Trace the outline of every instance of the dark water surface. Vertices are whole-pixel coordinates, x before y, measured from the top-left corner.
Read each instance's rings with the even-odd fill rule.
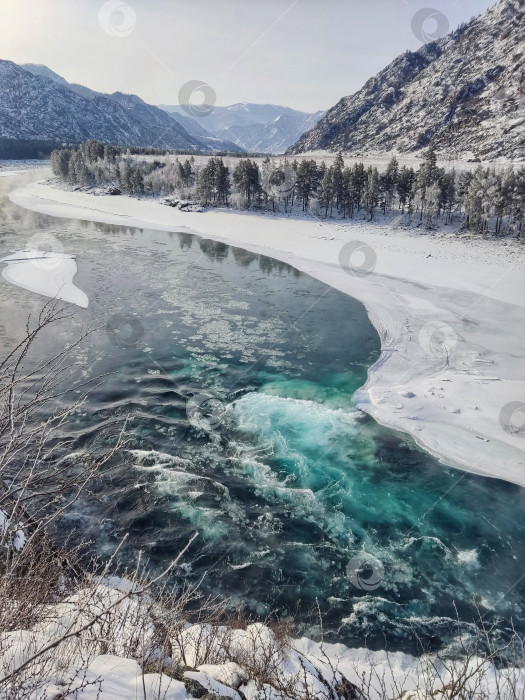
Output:
[[[414,651],[416,635],[433,648],[450,644],[458,637],[457,613],[462,634],[475,634],[478,612],[506,638],[513,625],[524,634],[525,554],[524,490],[516,486],[463,473],[444,466],[403,437],[379,425],[353,407],[351,394],[366,381],[367,368],[379,357],[380,341],[360,303],[278,261],[194,236],[55,219],[25,212],[4,199],[10,178],[2,178],[0,254],[24,247],[33,234],[48,235],[77,257],[76,284],[90,296],[89,309],[72,308],[74,317],[41,345],[41,355],[77,337],[81,323],[95,322],[99,328],[74,355],[83,362],[85,378],[108,374],[64,430],[76,450],[111,446],[124,422],[129,449],[118,452],[115,469],[103,477],[92,494],[80,501],[62,525],[92,539],[99,553],[111,554],[126,531],[130,537],[122,555],[130,563],[142,549],[155,569],[166,564],[197,530],[199,534],[190,554],[172,582],[196,582],[205,574],[203,589],[221,594],[256,615],[294,616],[302,633],[316,635],[315,611],[318,601],[330,639],[347,644]],[[5,353],[30,311],[41,307],[43,298],[0,280],[1,340]],[[359,555],[373,556],[358,579]]]

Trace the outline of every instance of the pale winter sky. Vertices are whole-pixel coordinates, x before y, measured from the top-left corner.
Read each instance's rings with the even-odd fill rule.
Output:
[[[280,104],[308,111],[329,108],[342,97],[358,90],[369,78],[406,49],[415,50],[427,41],[492,6],[496,0],[128,0],[107,0],[0,0],[1,58],[18,62],[43,63],[67,79],[104,92],[120,91],[137,94],[150,103],[177,104],[180,88],[189,81],[198,80],[212,87],[217,105],[247,102]],[[192,98],[197,101],[203,97],[197,91]]]

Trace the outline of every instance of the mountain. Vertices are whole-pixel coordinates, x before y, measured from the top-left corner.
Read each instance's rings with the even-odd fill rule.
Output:
[[[172,118],[184,127],[190,134],[194,136],[214,150],[233,152],[245,152],[245,149],[231,141],[221,139],[200,125],[197,120],[177,113],[171,113],[170,116]]]
[[[119,92],[108,94],[97,92],[79,84],[69,83],[62,77],[44,65],[30,64],[22,64],[22,68],[36,75],[47,77],[64,86],[81,96],[90,99],[97,97],[104,97],[118,103],[131,115],[147,127],[156,127],[170,130],[173,125],[171,119],[165,115],[165,111],[148,104],[136,95],[129,95]],[[242,148],[231,142],[221,140],[200,126],[195,120],[183,116],[174,120],[191,136],[195,137],[195,147],[199,150],[243,152]]]
[[[61,76],[44,65],[27,63],[28,64],[21,64],[20,67],[34,75],[38,75],[49,78],[73,91],[81,96],[89,98],[97,97],[107,97],[109,96],[91,89],[75,83],[70,83]]]
[[[116,92],[111,94],[105,95],[103,99],[111,100],[121,106],[130,116],[134,120],[146,127],[161,134],[165,131],[170,132],[174,127],[179,132],[183,131],[187,135],[192,136],[177,121],[174,126],[174,120],[162,110],[154,106],[148,104],[136,95],[125,94],[120,92]],[[199,146],[199,141],[193,138],[192,142]],[[95,101],[101,98],[93,97]]]
[[[341,100],[329,110],[314,128],[301,136],[287,153],[294,154],[320,150],[354,153],[395,151],[412,152],[432,146],[446,157],[464,157],[470,154],[483,159],[502,157],[525,159],[525,0],[501,0],[494,7],[450,34],[413,52],[408,51],[367,82],[361,90]]]
[[[22,64],[20,67],[36,76],[41,76],[53,80],[57,83],[62,85],[66,87],[70,87],[70,85],[63,77],[56,73],[46,66],[42,64],[35,64],[30,63],[26,64]]]
[[[214,106],[210,113],[198,117],[199,121],[203,123],[204,127],[212,131],[225,130],[232,126],[240,126],[267,123],[273,121],[283,114],[301,117],[306,115],[306,113],[286,107],[268,104],[240,103],[227,106]],[[170,113],[186,114],[185,109],[179,105],[159,105],[159,107]]]
[[[217,135],[223,138],[229,138],[249,151],[267,153],[284,153],[289,146],[296,142],[301,135],[316,124],[323,114],[323,112],[298,116],[282,113],[272,121],[265,123],[260,123],[241,125],[232,125],[225,129],[217,130]]]
[[[209,152],[225,151],[244,152],[282,153],[322,116],[322,112],[311,114],[281,106],[241,103],[225,107],[215,107],[209,115],[191,118],[181,106],[162,105],[158,107],[150,105],[137,96],[119,92],[104,94],[81,85],[68,83],[65,79],[44,65],[26,64],[19,66],[7,61],[0,61],[0,135],[12,138],[34,138],[55,139],[76,142],[90,138],[121,144]],[[2,83],[2,74],[7,79]]]
[[[200,123],[207,130],[219,138],[229,140],[241,148],[250,152],[275,153],[282,153],[298,139],[300,135],[315,125],[322,116],[324,112],[308,113],[281,106],[265,104],[239,103],[228,106],[215,106],[209,114],[200,116],[194,120]],[[184,109],[179,105],[158,105],[163,109],[171,114],[176,119],[185,114]]]
[[[44,65],[26,64],[20,67],[8,61],[0,61],[0,136],[11,138],[40,138],[76,142],[91,138],[120,144],[210,152],[218,150],[243,151],[237,145],[219,139],[202,128],[193,120],[174,119],[164,111],[145,102],[137,96],[118,92],[108,95],[94,91],[84,86],[69,83],[62,77]],[[186,129],[183,120],[190,129]]]
[[[123,96],[113,99],[98,94],[90,99],[77,94],[57,75],[40,67],[37,76],[9,61],[0,60],[0,136],[10,138],[43,139],[78,142],[91,138],[118,144],[210,152],[208,148],[162,111],[132,96]]]

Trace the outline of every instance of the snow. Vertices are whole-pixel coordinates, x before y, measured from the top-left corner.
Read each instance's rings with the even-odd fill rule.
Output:
[[[140,620],[148,619],[147,613],[136,600],[126,600],[115,608],[111,629],[107,620],[93,627],[93,638],[110,635],[110,630],[117,631],[122,650],[113,649],[114,654],[91,654],[83,641],[76,636],[43,654],[35,665],[28,666],[26,683],[32,684],[33,696],[48,700],[65,695],[91,700],[127,700],[133,698],[180,700],[202,696],[202,687],[212,693],[235,700],[269,698],[280,700],[290,695],[280,693],[270,682],[285,688],[291,684],[308,697],[327,697],[327,689],[347,681],[360,685],[370,679],[369,700],[382,698],[381,688],[414,691],[413,700],[427,698],[419,688],[424,671],[433,662],[440,672],[431,685],[437,690],[450,682],[453,663],[445,668],[437,659],[417,658],[401,653],[374,652],[367,649],[350,649],[340,644],[322,644],[306,638],[288,640],[283,647],[272,630],[261,623],[251,624],[244,630],[195,624],[186,628],[187,635],[173,646],[184,651],[184,664],[196,662],[195,653],[217,659],[218,663],[201,665],[191,670],[168,662],[172,669],[182,671],[188,686],[166,674],[144,672],[137,660],[125,657],[124,648],[138,635],[147,645],[135,651],[137,658],[142,658],[156,641],[154,629],[140,627]],[[4,632],[0,637],[3,653],[0,657],[0,676],[8,674],[64,633],[80,626],[111,603],[119,592],[99,585],[95,590],[81,591],[59,604],[46,606],[46,620],[33,629]],[[479,681],[477,692],[486,691],[485,697],[494,697],[500,675],[490,664],[484,664],[485,678],[472,677],[469,681],[472,688]],[[512,676],[517,688],[525,687],[525,670],[508,669],[503,672]],[[472,671],[483,665],[479,659],[474,658],[469,662]],[[228,659],[229,655],[242,660],[244,668]],[[267,681],[261,689],[260,672]],[[199,650],[192,646],[191,640],[198,641]],[[192,680],[198,692],[192,696]]]
[[[184,700],[189,697],[183,683],[164,674],[150,673],[144,675],[136,660],[125,658],[130,647],[136,646],[137,658],[145,658],[155,645],[155,630],[146,608],[135,598],[124,598],[123,591],[129,590],[129,581],[112,577],[109,586],[99,584],[95,578],[93,588],[82,589],[57,604],[46,606],[46,614],[29,630],[18,630],[0,633],[0,677],[19,667],[39,650],[60,639],[64,635],[82,627],[113,605],[112,616],[115,632],[110,654],[92,654],[92,644],[80,634],[61,644],[59,650],[52,649],[41,656],[36,666],[32,664],[28,673],[27,683],[38,682],[40,689],[46,688],[46,695],[35,693],[39,698],[54,698],[55,694],[82,688],[79,696],[86,700],[127,700],[131,697],[152,698],[164,697],[171,700]],[[94,637],[104,639],[109,635],[106,616],[91,626]],[[135,636],[140,629],[140,640]]]
[[[142,669],[135,660],[120,657],[115,655],[106,654],[97,656],[84,667],[81,661],[76,666],[75,659],[70,658],[71,664],[70,668],[54,668],[49,664],[43,666],[50,675],[41,678],[38,691],[33,695],[43,700],[50,700],[63,696],[64,691],[69,690],[68,696],[82,698],[82,700],[128,700],[132,698],[141,698],[145,700],[155,700],[160,697],[166,700],[186,700],[190,698],[183,683],[163,674],[153,673],[142,674]],[[2,641],[5,651],[0,661],[0,671],[3,675],[13,669],[18,667],[38,649],[38,642],[51,641],[41,638],[36,642],[33,633],[24,630],[7,633]],[[78,695],[73,691],[78,690]]]
[[[13,546],[16,551],[21,551],[24,546],[26,541],[26,537],[24,531],[20,528],[22,528],[22,523],[19,523],[13,539]]]
[[[234,662],[226,662],[222,664],[203,664],[199,666],[199,670],[216,681],[224,685],[232,687],[239,687],[244,679],[246,681],[246,674],[240,666]]]
[[[21,551],[26,543],[26,535],[23,529],[23,523],[19,521],[14,529],[11,545],[16,551]],[[3,538],[9,530],[10,523],[10,519],[8,515],[5,511],[0,509],[0,538]]]
[[[142,675],[142,670],[136,661],[122,658],[112,655],[101,655],[90,664],[87,676],[88,680],[102,679],[100,690],[97,684],[84,688],[80,696],[84,700],[130,700],[130,698],[142,698],[147,700],[161,698],[168,700],[186,700],[189,696],[182,682],[174,680],[167,676],[154,673]],[[143,681],[145,688],[145,696],[143,689]]]
[[[366,385],[356,395],[357,406],[381,423],[412,435],[416,442],[444,462],[461,469],[495,477],[525,486],[525,443],[522,432],[507,428],[501,417],[510,403],[523,401],[525,390],[523,367],[525,344],[523,327],[525,268],[524,247],[516,241],[497,242],[452,234],[418,234],[387,225],[337,221],[232,211],[182,212],[150,200],[139,200],[124,196],[96,198],[86,193],[60,190],[41,183],[33,183],[9,194],[14,203],[46,214],[144,228],[195,233],[281,260],[362,301],[382,340],[382,355],[371,369]],[[359,241],[374,252],[375,266],[368,275],[352,269],[344,259],[344,244]],[[354,267],[362,264],[356,252]]]
[[[69,302],[84,308],[88,308],[89,300],[86,294],[72,283],[77,270],[77,266],[73,256],[64,253],[36,250],[32,249],[18,251],[1,259],[0,262],[7,263],[1,274],[7,281],[30,291],[49,297]]]
[[[279,681],[283,687],[295,681],[305,685],[304,695],[310,697],[326,697],[327,683],[333,687],[345,678],[358,686],[370,679],[369,699],[383,698],[382,683],[387,690],[397,688],[407,693],[421,688],[423,669],[428,669],[431,663],[435,664],[440,674],[434,681],[434,687],[444,687],[450,681],[453,664],[448,664],[446,669],[437,659],[424,656],[420,659],[400,652],[371,651],[365,648],[351,649],[341,644],[319,643],[307,638],[293,639],[282,656],[276,650],[276,639],[272,630],[260,623],[255,623],[244,629],[224,630],[224,636],[205,625],[194,625],[188,628],[187,640],[199,640],[201,649],[209,649],[213,656],[228,648],[233,655],[240,656],[247,654],[251,664],[256,665],[270,658],[279,659]],[[232,687],[236,688],[248,699],[272,698],[279,700],[283,697],[273,688],[266,684],[262,695],[254,679],[247,678],[246,671],[233,662],[200,665],[197,672],[185,672],[184,676],[196,680],[208,689],[213,689],[212,680],[230,686],[225,690],[216,688],[213,692],[230,697],[238,697]],[[494,697],[498,679],[493,667],[485,663],[486,679],[480,685],[487,693],[486,697]],[[518,689],[525,685],[525,670],[508,669],[509,675],[513,675]],[[470,662],[471,671],[483,665],[480,659],[473,658]],[[422,700],[426,697],[422,689],[410,696],[417,700]],[[185,655],[191,651],[191,643],[185,650]]]
[[[185,671],[184,677],[197,681],[210,692],[223,697],[229,697],[235,700],[241,700],[241,696],[236,691],[217,681],[212,678],[207,674],[202,671]]]

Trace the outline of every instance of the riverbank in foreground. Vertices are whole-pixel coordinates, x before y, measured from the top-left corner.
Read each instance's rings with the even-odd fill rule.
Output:
[[[525,247],[517,241],[491,241],[458,234],[405,231],[398,227],[357,221],[347,222],[219,210],[189,212],[162,205],[157,201],[65,191],[43,183],[33,183],[11,193],[13,203],[49,215],[161,230],[189,232],[276,258],[363,302],[382,339],[382,356],[369,371],[368,383],[355,396],[357,406],[387,426],[411,434],[416,442],[447,464],[525,486],[525,434],[519,427],[523,422],[525,383],[522,370],[525,353],[524,317]]]

